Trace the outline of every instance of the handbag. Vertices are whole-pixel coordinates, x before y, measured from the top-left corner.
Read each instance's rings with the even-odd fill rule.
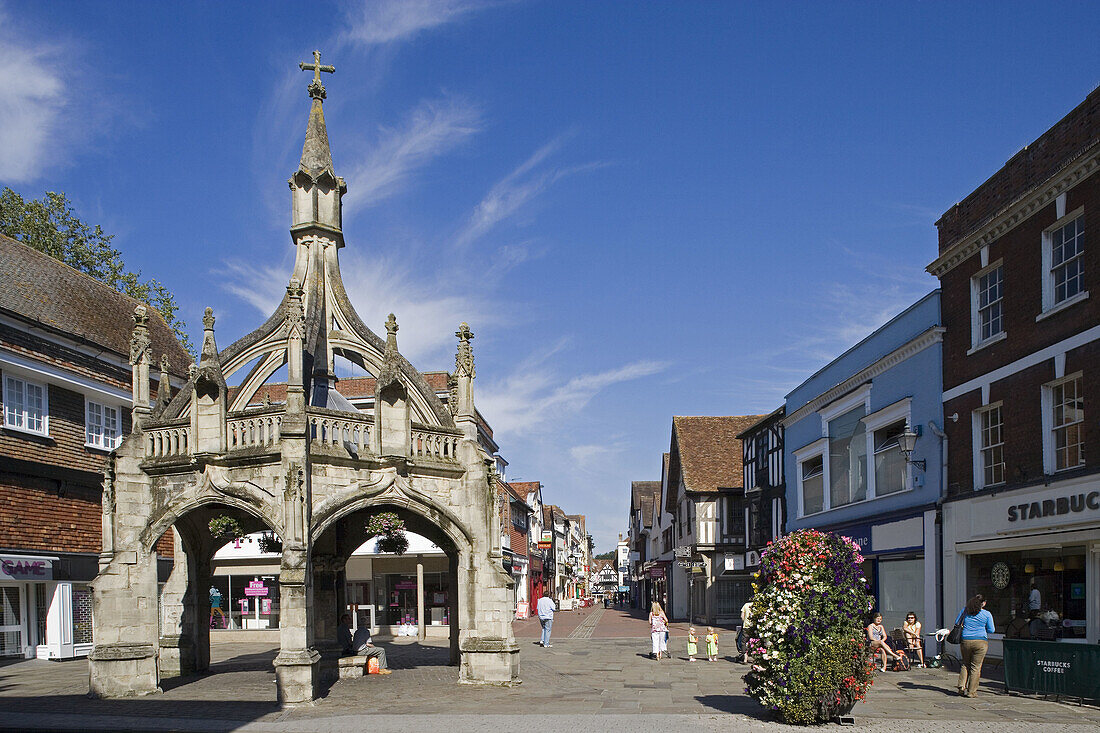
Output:
[[[958,645],[961,641],[961,636],[963,629],[965,617],[965,613],[960,615],[958,622],[953,627],[945,639],[947,643]]]
[[[368,674],[380,674],[380,665],[379,661],[376,657],[372,657],[368,659],[367,670]]]

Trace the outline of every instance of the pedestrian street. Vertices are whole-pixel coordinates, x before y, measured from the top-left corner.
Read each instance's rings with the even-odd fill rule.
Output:
[[[558,613],[550,649],[537,646],[538,621],[522,620],[514,624],[521,648],[521,684],[510,687],[458,685],[458,669],[449,665],[445,640],[378,640],[387,650],[394,674],[335,682],[315,704],[282,709],[276,701],[272,661],[277,651],[275,644],[215,642],[211,675],[166,681],[163,694],[133,699],[96,700],[87,698],[87,661],[54,662],[30,660],[0,666],[0,730],[56,729],[83,730],[333,731],[338,730],[508,730],[532,726],[545,730],[575,730],[579,727],[607,730],[786,730],[743,693],[741,677],[748,669],[734,659],[732,632],[720,635],[720,662],[687,662],[685,630],[674,623],[669,646],[674,658],[660,663],[649,659],[649,636],[645,621],[623,610],[598,608]],[[945,670],[913,670],[903,673],[879,673],[865,703],[853,710],[858,728],[873,731],[1041,731],[1071,733],[1100,727],[1100,708],[1003,694],[1001,683],[983,679],[977,699],[965,700],[952,693],[955,675]]]

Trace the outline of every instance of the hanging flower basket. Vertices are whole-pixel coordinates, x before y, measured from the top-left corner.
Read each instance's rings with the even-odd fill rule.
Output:
[[[873,604],[860,565],[864,560],[855,542],[848,538],[812,530],[801,530],[776,541],[762,554],[760,570],[753,585],[752,621],[746,642],[752,670],[745,676],[746,692],[789,724],[819,724],[848,713],[865,695],[872,682],[874,666],[870,650],[864,640],[863,620]]]
[[[226,540],[239,538],[244,536],[244,532],[239,520],[233,517],[224,515],[220,515],[211,519],[208,525],[208,528],[212,536],[216,539],[224,539]]]
[[[365,527],[368,537],[380,537],[377,547],[378,551],[386,553],[403,554],[408,550],[408,542],[405,532],[405,525],[395,512],[381,512],[370,517]]]
[[[283,544],[280,538],[273,533],[269,532],[264,532],[259,539],[259,548],[262,553],[281,553],[283,550]]]

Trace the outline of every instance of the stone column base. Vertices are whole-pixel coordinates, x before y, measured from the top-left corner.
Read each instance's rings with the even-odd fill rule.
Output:
[[[117,644],[113,645],[95,646],[89,656],[90,682],[90,695],[101,698],[118,698],[160,693],[159,683],[157,649],[151,644]]]
[[[303,649],[301,650],[281,650],[274,662],[275,667],[279,702],[285,705],[311,704],[316,695],[321,655],[316,649]]]
[[[460,645],[461,660],[459,682],[466,684],[482,684],[508,686],[520,684],[519,671],[519,647],[515,641],[497,638],[477,637],[470,637],[463,640]]]
[[[197,672],[195,651],[193,642],[189,637],[178,635],[166,635],[159,638],[159,669],[162,677],[173,677],[191,675]]]

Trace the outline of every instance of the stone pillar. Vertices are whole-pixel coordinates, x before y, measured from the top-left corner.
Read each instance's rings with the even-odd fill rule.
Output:
[[[328,555],[321,556],[313,555],[314,634],[315,646],[320,650],[338,648],[336,636],[340,613],[336,587],[337,575],[335,568],[338,558]]]
[[[191,560],[185,550],[179,533],[173,530],[173,569],[160,593],[160,611],[159,664],[161,675],[168,678],[194,673],[194,640],[184,619],[189,592],[193,598],[194,590],[189,588],[189,567]]]
[[[285,544],[280,575],[280,651],[274,661],[279,701],[286,704],[310,703],[314,697],[318,679],[320,654],[314,647],[312,569],[308,552],[301,549],[288,549]]]
[[[94,697],[111,698],[159,693],[158,647],[158,615],[157,568],[155,551],[118,548],[110,563],[99,574],[93,584],[93,617],[95,621],[95,645],[89,657],[90,679],[90,692]]]
[[[450,665],[459,666],[461,659],[459,639],[460,635],[459,598],[459,579],[458,556],[454,554],[448,554],[448,593],[447,598],[450,652]]]
[[[426,637],[425,611],[425,599],[424,576],[423,556],[418,554],[416,567],[417,577],[417,607],[418,629],[418,639],[423,641]]]

